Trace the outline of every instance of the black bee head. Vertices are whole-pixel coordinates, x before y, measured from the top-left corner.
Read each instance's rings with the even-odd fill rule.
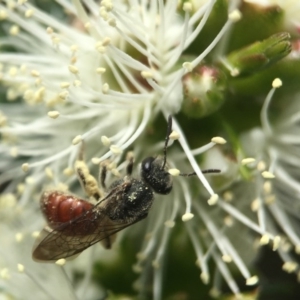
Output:
[[[169,194],[172,189],[172,180],[171,176],[168,172],[166,166],[164,166],[164,161],[160,158],[148,157],[142,161],[141,170],[141,176],[144,182],[148,184],[154,191],[155,193],[162,194],[164,195]]]

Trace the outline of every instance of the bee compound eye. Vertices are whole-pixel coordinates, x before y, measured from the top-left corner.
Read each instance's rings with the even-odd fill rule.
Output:
[[[151,171],[152,165],[152,164],[155,159],[154,157],[149,157],[145,159],[142,162],[142,171],[147,173]]]

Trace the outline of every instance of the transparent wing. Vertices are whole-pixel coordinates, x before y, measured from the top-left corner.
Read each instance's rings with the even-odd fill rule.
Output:
[[[125,221],[115,222],[108,218],[104,210],[99,209],[98,207],[94,207],[89,211],[67,223],[65,223],[54,229],[51,229],[47,227],[43,229],[35,244],[32,256],[35,261],[55,261],[62,258],[67,258],[78,254],[87,248],[96,243],[141,220],[147,215],[137,218],[131,218]]]

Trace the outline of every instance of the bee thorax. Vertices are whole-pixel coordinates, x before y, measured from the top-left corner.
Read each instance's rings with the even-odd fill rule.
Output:
[[[128,180],[121,179],[114,183],[110,189],[120,187],[120,192],[116,193],[116,195],[107,205],[106,209],[109,216],[111,220],[118,221],[126,220],[129,218],[138,218],[142,217],[147,214],[152,204],[153,200],[153,191],[147,184],[140,180],[134,179],[130,179],[130,184],[128,184]]]

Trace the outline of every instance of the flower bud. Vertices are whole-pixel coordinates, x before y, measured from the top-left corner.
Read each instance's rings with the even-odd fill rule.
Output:
[[[226,65],[230,66],[231,75],[236,76],[245,75],[253,73],[261,70],[271,65],[286,56],[291,52],[291,42],[289,41],[290,37],[289,33],[284,32],[282,33],[275,34],[264,40],[260,42],[256,42],[246,47],[233,52],[228,55],[226,59]]]
[[[184,99],[182,109],[184,113],[190,117],[196,118],[200,118],[208,115],[214,112],[223,104],[224,100],[225,81],[223,75],[218,68],[205,65],[200,65],[191,72],[187,74],[183,77]]]

